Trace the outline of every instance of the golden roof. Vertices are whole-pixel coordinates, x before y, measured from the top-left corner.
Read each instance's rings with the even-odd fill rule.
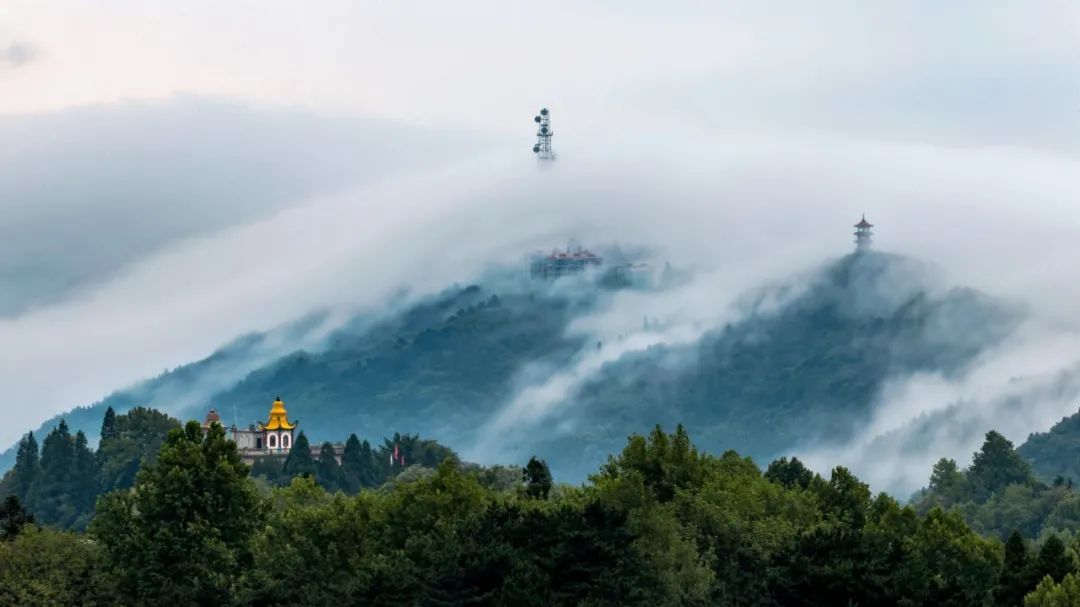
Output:
[[[270,411],[268,422],[260,425],[260,430],[291,430],[296,427],[296,423],[290,423],[287,416],[287,412],[283,401],[278,397],[274,402]]]

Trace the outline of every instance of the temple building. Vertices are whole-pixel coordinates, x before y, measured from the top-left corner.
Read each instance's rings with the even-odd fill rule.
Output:
[[[229,439],[236,443],[238,452],[246,463],[251,464],[259,457],[285,457],[292,448],[299,423],[295,420],[290,422],[285,404],[278,396],[271,406],[266,423],[256,422],[245,428],[241,428],[234,424],[227,429]],[[208,428],[213,423],[221,423],[220,415],[212,408],[204,419],[203,427]],[[340,444],[334,444],[335,454],[339,462],[344,446]],[[313,457],[318,457],[320,445],[313,442],[310,446]]]
[[[570,245],[565,251],[556,249],[549,254],[539,252],[533,255],[530,265],[530,274],[532,278],[553,279],[583,272],[590,268],[596,268],[602,265],[603,258],[586,249]]]
[[[867,221],[864,213],[860,222],[854,225],[856,229],[855,235],[856,251],[861,252],[868,250],[871,246],[873,233],[872,231],[873,225]]]

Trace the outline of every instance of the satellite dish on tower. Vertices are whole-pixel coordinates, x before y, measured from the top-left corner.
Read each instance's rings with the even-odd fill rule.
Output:
[[[551,140],[553,132],[550,126],[550,118],[548,108],[544,108],[540,110],[539,115],[534,117],[534,121],[540,125],[537,134],[537,142],[533,147],[533,151],[537,156],[538,160],[542,162],[552,161],[555,157],[551,144]]]

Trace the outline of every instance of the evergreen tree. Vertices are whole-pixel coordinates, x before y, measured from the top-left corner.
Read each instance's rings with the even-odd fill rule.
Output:
[[[0,486],[0,494],[9,494],[17,496],[23,503],[27,502],[32,487],[40,475],[40,455],[37,442],[32,432],[29,432],[19,440],[16,456],[16,461],[12,470],[8,472]]]
[[[100,434],[100,442],[103,443],[117,437],[116,418],[115,412],[111,406],[107,408],[103,421]]]
[[[341,477],[342,489],[348,493],[355,493],[361,488],[364,465],[362,446],[356,434],[352,432],[346,441],[342,456],[341,467]]]
[[[1033,572],[1031,578],[1038,581],[1047,575],[1055,582],[1061,582],[1066,575],[1076,570],[1076,565],[1072,557],[1069,553],[1064,543],[1056,534],[1052,534],[1045,540],[1032,564]]]
[[[34,523],[34,517],[26,511],[18,497],[14,495],[9,495],[0,505],[0,541],[9,541],[14,539],[19,533],[25,525]]]
[[[96,499],[100,492],[98,460],[95,453],[89,449],[85,434],[80,429],[75,436],[73,484],[71,488],[73,503],[79,518],[71,524],[77,528],[85,528],[86,523],[93,512]]]
[[[323,487],[326,491],[331,492],[342,490],[342,474],[340,466],[337,461],[334,446],[329,442],[324,442],[320,448],[319,458],[316,467],[316,482]]]
[[[265,506],[248,477],[249,470],[219,424],[204,432],[197,421],[190,421],[181,429],[171,430],[155,461],[141,469],[132,491],[111,493],[99,502],[99,511],[89,529],[105,553],[109,577],[133,605],[219,605],[242,604],[244,575],[253,564],[252,541],[265,522]]]
[[[549,468],[544,460],[539,460],[535,456],[530,458],[523,472],[523,479],[525,483],[525,491],[528,496],[534,499],[547,499],[552,488],[553,484],[553,478]]]
[[[286,458],[283,467],[283,474],[288,478],[306,475],[314,476],[316,470],[316,466],[310,452],[310,444],[304,432],[300,432]]]
[[[990,431],[986,435],[982,448],[974,455],[973,462],[968,471],[968,477],[974,484],[980,502],[1011,484],[1031,485],[1034,481],[1030,465],[1015,450],[1012,443],[996,431]]]
[[[1005,545],[1004,561],[995,589],[995,604],[1004,607],[1016,607],[1022,605],[1024,596],[1031,591],[1038,578],[1033,576],[1032,568],[1030,563],[1026,544],[1018,531],[1014,530],[1010,535]]]
[[[361,444],[361,460],[362,464],[359,479],[362,487],[377,487],[385,481],[385,477],[381,474],[381,461],[369,442],[365,439]]]
[[[75,521],[79,514],[76,501],[72,496],[72,489],[75,484],[75,442],[65,421],[61,420],[58,426],[52,430],[43,442],[41,457],[41,472],[30,491],[27,502],[29,507],[41,523],[63,527],[67,527]]]

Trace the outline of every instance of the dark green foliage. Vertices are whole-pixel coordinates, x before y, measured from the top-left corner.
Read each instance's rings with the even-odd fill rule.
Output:
[[[253,564],[252,541],[264,522],[264,506],[247,477],[248,469],[237,454],[235,444],[225,438],[224,430],[216,423],[204,434],[198,422],[190,421],[183,428],[171,430],[155,461],[140,470],[133,490],[112,493],[99,502],[98,513],[91,525],[91,533],[106,555],[108,573],[126,599],[138,604],[183,605],[224,605],[236,603],[245,574]]]
[[[913,497],[913,504],[918,511],[925,512],[935,506],[958,511],[977,531],[1003,538],[1016,529],[1023,537],[1034,538],[1039,536],[1044,529],[1067,528],[1080,520],[1080,498],[1067,483],[1056,486],[1046,486],[1034,477],[1029,466],[1012,447],[1011,443],[997,432],[989,432],[980,450],[974,454],[972,467],[960,471],[953,460],[941,459],[933,468],[929,487]]]
[[[285,477],[309,476],[314,476],[316,471],[316,465],[314,460],[311,455],[309,441],[304,432],[300,432],[288,454],[285,459],[282,470]]]
[[[118,430],[116,426],[116,415],[114,410],[110,405],[105,412],[100,433],[100,441],[104,442],[118,437]]]
[[[1045,575],[1057,582],[1061,582],[1066,575],[1076,571],[1076,564],[1073,558],[1069,553],[1064,543],[1056,534],[1052,534],[1045,540],[1032,564],[1033,574],[1033,580],[1041,580]]]
[[[998,432],[989,431],[982,447],[975,455],[967,476],[978,501],[983,501],[1011,484],[1032,485],[1035,481],[1030,465],[1013,449],[1013,444]]]
[[[525,494],[534,499],[547,499],[553,485],[553,479],[550,470],[545,462],[534,457],[531,457],[523,470],[523,479],[525,486]]]
[[[1018,448],[1018,452],[1031,463],[1034,471],[1041,479],[1048,480],[1061,477],[1067,485],[1080,480],[1080,411],[1061,420],[1046,432],[1033,434]]]
[[[126,597],[113,594],[111,580],[101,572],[102,556],[98,546],[80,535],[29,525],[12,541],[0,542],[0,605],[24,607],[111,607],[117,605],[138,604]]]
[[[814,477],[813,472],[806,468],[795,456],[789,461],[785,456],[770,463],[765,473],[766,479],[790,489],[797,488],[808,489]]]
[[[446,458],[428,475],[352,496],[326,492],[317,481],[334,450],[323,444],[315,476],[299,477],[267,498],[259,497],[232,443],[217,424],[204,436],[196,421],[170,433],[157,458],[139,473],[135,487],[102,498],[90,530],[93,542],[73,543],[67,535],[40,535],[32,525],[14,541],[0,544],[0,594],[34,604],[41,595],[61,604],[289,605],[513,605],[517,606],[728,605],[736,606],[945,605],[980,607],[1016,600],[1028,580],[1046,574],[1065,585],[1073,561],[1059,538],[1049,537],[1033,560],[1019,535],[1010,539],[1003,564],[1001,542],[976,535],[959,514],[934,507],[923,518],[886,495],[871,496],[866,485],[840,467],[827,480],[806,471],[795,460],[774,463],[768,479],[752,461],[729,451],[718,457],[698,451],[682,427],[670,434],[657,427],[648,437],[636,436],[585,485],[544,492],[520,490],[520,479],[496,490],[480,479],[505,476]],[[541,460],[529,464],[535,487],[547,483]],[[351,439],[348,460],[355,466],[364,452],[361,442]],[[1016,573],[1016,589],[1006,588]]]
[[[316,465],[316,472],[315,476],[317,483],[327,491],[332,492],[344,489],[343,478],[340,465],[337,462],[334,448],[332,444],[328,442],[324,442],[320,448],[320,453],[318,461]]]
[[[114,415],[110,423],[108,410],[102,425],[103,434],[97,454],[101,471],[100,484],[103,492],[132,487],[135,477],[141,466],[152,462],[169,431],[180,426],[179,421],[159,411],[144,407],[136,407],[121,415]]]
[[[19,499],[16,495],[8,495],[0,504],[0,541],[9,541],[16,538],[24,526],[34,523],[34,517],[26,511]]]
[[[1039,580],[1030,562],[1027,545],[1018,531],[1012,531],[1005,545],[1004,560],[994,592],[995,604],[1001,607],[1017,607],[1023,605],[1023,598],[1032,591]]]
[[[72,488],[77,482],[75,439],[71,435],[65,422],[61,420],[60,424],[46,437],[42,444],[40,477],[30,490],[27,500],[30,509],[41,523],[65,527],[72,526],[82,513],[78,509],[77,505],[80,500],[73,496]]]
[[[37,443],[33,433],[29,432],[19,440],[16,459],[14,466],[4,477],[0,484],[0,495],[14,495],[25,502],[29,496],[31,488],[40,475],[40,456]]]

